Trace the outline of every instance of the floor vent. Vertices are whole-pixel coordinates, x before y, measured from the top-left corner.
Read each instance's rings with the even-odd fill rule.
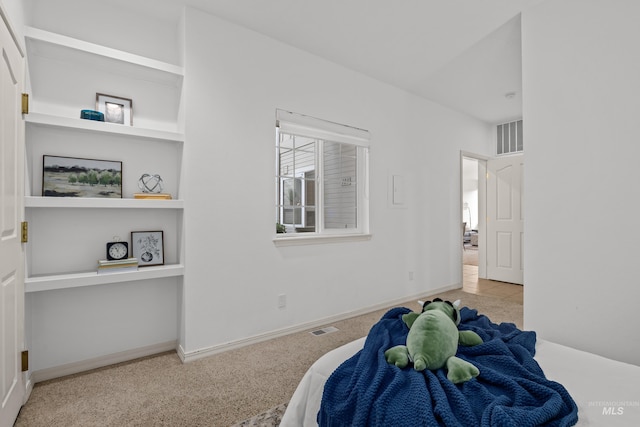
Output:
[[[332,326],[330,326],[324,328],[312,331],[310,333],[315,336],[318,336],[333,332],[340,330]]]

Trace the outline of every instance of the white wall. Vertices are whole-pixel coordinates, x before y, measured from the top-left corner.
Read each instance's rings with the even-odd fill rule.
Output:
[[[101,365],[94,361],[120,353],[155,346],[165,352],[178,339],[178,308],[179,288],[174,277],[164,279],[139,281],[32,293],[28,294],[26,304],[28,313],[30,368],[40,380],[47,377],[46,370],[65,373],[59,368],[92,360],[89,369]],[[114,363],[121,360],[116,359],[107,359]]]
[[[347,69],[199,11],[188,9],[186,15],[185,78],[186,92],[186,267],[184,305],[185,326],[181,344],[187,354],[257,335],[461,283],[459,150],[489,153],[491,127]],[[274,132],[276,107],[370,130],[371,134],[371,229],[373,236],[371,241],[277,248],[272,241],[275,231],[274,158]],[[400,172],[406,177],[408,208],[392,209],[387,206],[388,174]],[[287,294],[287,308],[278,309],[278,294]],[[414,280],[409,280],[409,271],[414,272]]]
[[[174,64],[181,64],[178,31],[178,20],[169,20],[161,18],[150,4],[143,6],[130,1],[132,10],[126,10],[109,2],[78,0],[24,0],[27,15],[25,20],[27,25],[90,42]]]
[[[640,341],[634,338],[634,328],[638,325],[637,308],[640,293],[637,264],[637,237],[630,216],[640,208],[637,186],[637,165],[640,154],[638,113],[640,109],[640,57],[638,53],[640,3],[635,0],[588,1],[580,0],[548,0],[523,15],[523,89],[526,150],[525,293],[525,328],[536,330],[540,337],[630,363],[640,364]]]

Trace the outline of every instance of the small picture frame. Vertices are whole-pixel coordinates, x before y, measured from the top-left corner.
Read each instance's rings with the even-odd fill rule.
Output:
[[[140,267],[160,265],[164,265],[164,254],[163,231],[131,231],[132,256],[138,259],[138,266]]]
[[[96,93],[96,110],[104,114],[104,121],[106,122],[115,123],[133,126],[133,114],[132,99],[119,97],[100,93]]]
[[[104,198],[122,198],[122,161],[116,161],[79,158],[48,155],[43,155],[42,184],[42,196],[51,197],[81,197]]]

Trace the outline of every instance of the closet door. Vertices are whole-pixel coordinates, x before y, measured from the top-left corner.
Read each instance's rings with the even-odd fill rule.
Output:
[[[21,115],[21,102],[23,86],[24,64],[23,56],[14,41],[10,30],[7,26],[4,10],[0,8],[0,169],[0,339],[0,427],[12,426],[24,401],[25,389],[20,355],[24,347],[24,291],[23,256],[21,238],[23,187],[24,124]]]

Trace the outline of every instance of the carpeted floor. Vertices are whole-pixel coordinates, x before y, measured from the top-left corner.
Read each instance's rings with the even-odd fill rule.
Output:
[[[238,423],[242,426],[276,426],[284,410],[284,405],[289,399],[306,370],[319,357],[330,350],[365,335],[371,327],[388,309],[383,309],[372,313],[333,323],[338,331],[318,336],[302,332],[219,354],[183,365],[174,352],[166,353],[63,378],[36,384],[29,400],[22,410],[16,423],[16,427],[62,426],[66,427],[81,426],[231,426]],[[455,290],[436,295],[448,300],[462,299],[462,304],[476,309],[496,322],[512,322],[522,328],[522,304],[497,297],[482,296]],[[414,310],[420,309],[416,301],[408,301],[403,305]]]
[[[287,407],[287,403],[283,403],[251,418],[243,421],[232,426],[233,427],[277,427],[280,423],[285,412]]]

